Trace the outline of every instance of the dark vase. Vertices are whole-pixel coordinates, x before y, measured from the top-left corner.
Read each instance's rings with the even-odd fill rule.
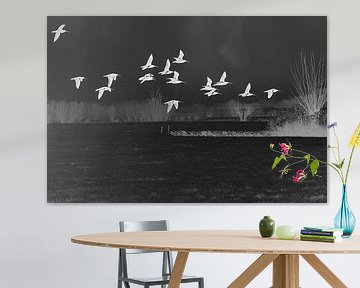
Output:
[[[259,223],[259,231],[262,237],[272,237],[274,233],[275,229],[275,223],[271,218],[270,216],[264,216],[264,217]]]
[[[340,208],[335,218],[334,223],[335,227],[338,228],[342,228],[343,230],[343,238],[347,238],[351,236],[354,230],[356,224],[356,220],[354,215],[351,210],[348,203],[347,190],[347,189],[346,185],[343,185],[342,190],[342,199]]]

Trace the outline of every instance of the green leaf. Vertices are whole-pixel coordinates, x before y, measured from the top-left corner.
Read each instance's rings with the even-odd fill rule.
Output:
[[[309,154],[308,154],[303,157],[307,160],[307,164],[309,164],[311,157]]]
[[[279,157],[282,159],[287,161],[286,158],[287,157],[283,154]]]
[[[334,162],[330,163],[333,165],[337,168],[341,170],[343,167],[345,159],[344,158],[340,164],[338,164]]]
[[[341,169],[342,169],[345,161],[345,159],[343,159],[339,166],[340,168]]]
[[[273,163],[272,165],[272,169],[274,169],[281,161],[282,160],[286,160],[286,158],[283,154],[280,156],[275,158]]]
[[[310,165],[310,169],[311,169],[312,176],[316,176],[315,175],[317,172],[319,165],[319,161],[316,159],[312,161]]]
[[[340,166],[339,164],[338,166],[338,164],[334,162],[330,163],[339,169],[341,169]]]
[[[271,150],[272,149],[274,148],[274,144],[270,143],[272,144],[269,145]]]
[[[272,171],[278,164],[281,160],[281,158],[280,157],[276,157],[274,160],[273,164],[272,165],[272,169],[271,167]]]

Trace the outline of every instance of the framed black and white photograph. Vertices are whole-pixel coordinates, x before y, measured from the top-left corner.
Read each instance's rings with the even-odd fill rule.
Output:
[[[48,16],[47,26],[47,202],[52,203],[327,203],[327,173],[325,165],[321,165],[315,176],[303,182],[296,181],[296,165],[286,171],[274,166],[274,148],[294,147],[318,155],[320,160],[327,161],[327,18],[320,16],[225,16],[181,16]],[[281,177],[287,172],[295,177]]]

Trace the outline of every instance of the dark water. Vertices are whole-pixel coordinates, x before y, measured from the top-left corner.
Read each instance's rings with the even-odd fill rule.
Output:
[[[327,201],[327,181],[326,168],[320,166],[318,173],[322,177],[310,178],[299,184],[292,183],[290,176],[281,179],[276,171],[270,170],[275,155],[269,150],[269,143],[277,144],[289,140],[293,146],[315,154],[322,160],[326,159],[327,138],[235,137],[183,137],[161,136],[158,123],[136,124],[70,124],[48,125],[48,202],[68,202],[147,203],[261,203],[323,203]]]

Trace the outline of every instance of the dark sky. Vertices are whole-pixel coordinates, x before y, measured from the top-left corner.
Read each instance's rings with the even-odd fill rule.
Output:
[[[237,98],[238,92],[243,92],[247,83],[251,81],[253,92],[265,98],[264,90],[275,87],[283,92],[276,97],[281,100],[289,96],[291,87],[289,72],[290,67],[298,58],[301,51],[311,51],[323,54],[326,58],[327,36],[327,17],[142,17],[57,17],[48,17],[48,100],[62,100],[97,101],[95,89],[107,85],[107,80],[101,76],[113,72],[123,74],[112,86],[115,90],[111,93],[106,93],[100,101],[107,102],[144,99],[148,97],[148,89],[159,87],[163,96],[163,100],[176,99],[189,103],[207,100],[198,89],[206,83],[206,76],[210,76],[216,83],[223,71],[227,71],[227,80],[236,84],[221,89],[223,96],[215,96],[221,99]],[[179,49],[183,50],[190,63],[171,66],[180,73],[180,78],[189,84],[173,85],[166,84],[163,76],[158,75],[158,81],[140,85],[137,79],[147,73],[140,70],[140,66],[145,64],[150,53],[154,55],[154,64],[159,66],[161,70],[153,70],[154,74],[163,69],[166,60],[178,55]],[[52,31],[62,24],[71,32],[62,34],[57,42],[53,43]],[[69,79],[76,76],[84,76],[90,79],[84,81],[80,89],[76,91],[74,82]]]

